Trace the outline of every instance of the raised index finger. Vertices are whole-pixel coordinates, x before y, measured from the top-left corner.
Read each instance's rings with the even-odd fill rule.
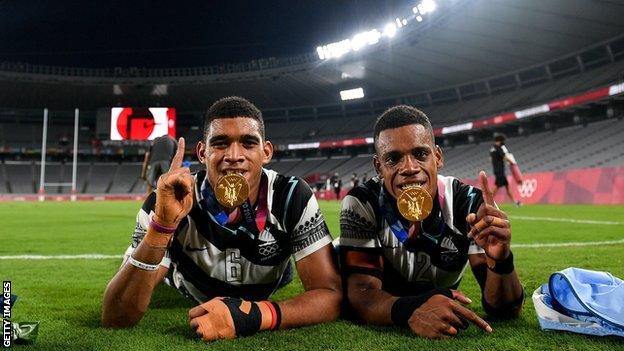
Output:
[[[481,187],[485,204],[491,205],[493,206],[495,205],[492,191],[490,190],[486,173],[484,171],[480,171],[479,175],[481,184]]]
[[[171,162],[170,168],[169,171],[171,171],[177,169],[181,167],[184,156],[185,146],[185,141],[183,137],[180,137],[178,141],[178,146],[175,154]]]

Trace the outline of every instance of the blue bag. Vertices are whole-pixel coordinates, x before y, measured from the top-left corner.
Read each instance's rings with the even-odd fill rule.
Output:
[[[545,330],[560,330],[578,333],[603,336],[612,335],[624,337],[624,281],[608,273],[575,268],[569,268],[552,274],[548,283],[535,290],[532,298],[541,328]]]

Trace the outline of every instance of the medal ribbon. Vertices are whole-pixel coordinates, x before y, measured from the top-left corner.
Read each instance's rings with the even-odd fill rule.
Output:
[[[248,198],[239,208],[234,211],[240,211],[243,218],[243,222],[241,226],[247,231],[256,236],[265,229],[266,221],[268,210],[267,198],[268,178],[263,171],[261,178],[258,196],[258,208],[255,212]],[[201,190],[203,198],[201,202],[203,206],[221,227],[227,228],[229,217],[223,207],[219,204],[213,191],[206,178],[201,187]]]

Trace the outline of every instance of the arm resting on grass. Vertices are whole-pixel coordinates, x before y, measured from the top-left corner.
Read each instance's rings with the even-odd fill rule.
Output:
[[[351,305],[357,314],[365,323],[372,324],[406,326],[418,336],[434,339],[444,338],[457,335],[458,331],[467,327],[467,322],[471,322],[488,333],[493,331],[488,323],[463,305],[470,303],[470,299],[458,291],[440,288],[432,290],[416,296],[396,297],[382,290],[382,280],[378,277],[382,267],[380,257],[362,252],[347,252],[346,261],[359,262],[359,266],[349,266],[345,267],[348,274],[348,297]]]
[[[168,270],[168,268],[160,266],[158,270],[150,271],[139,269],[126,261],[107,286],[104,296],[102,316],[101,322],[103,327],[121,328],[130,327],[136,325],[147,310],[153,291],[157,284],[162,281]],[[164,256],[165,252],[165,248],[152,248],[142,241],[131,255],[137,260],[149,264],[159,264]]]
[[[485,254],[476,254],[469,256],[471,266],[474,274],[482,290],[482,300],[483,306],[487,313],[493,317],[504,318],[517,318],[520,314],[522,307],[522,300],[524,296],[524,291],[517,274],[515,270],[508,274],[498,274],[487,268]]]
[[[291,299],[278,302],[282,315],[280,329],[284,329],[321,323],[334,320],[339,316],[342,297],[341,280],[335,264],[335,254],[331,243],[298,261],[296,265],[298,273],[303,285],[305,292]]]
[[[366,274],[359,274],[350,274],[347,279],[348,298],[351,306],[362,320],[368,324],[387,325],[393,324],[391,317],[392,306],[398,298],[382,290],[382,282],[379,278]]]

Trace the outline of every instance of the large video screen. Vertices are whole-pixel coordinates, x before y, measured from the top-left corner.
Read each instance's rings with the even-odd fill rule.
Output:
[[[163,135],[168,135],[174,138],[176,137],[176,112],[174,108],[163,108],[159,107],[145,108],[123,107],[116,107],[111,109],[111,117],[110,140],[152,140]]]

